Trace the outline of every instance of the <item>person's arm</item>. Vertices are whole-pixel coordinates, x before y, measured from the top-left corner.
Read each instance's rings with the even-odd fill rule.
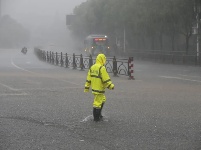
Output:
[[[111,80],[109,75],[105,67],[103,66],[100,71],[101,71],[102,83],[103,81],[104,88],[107,88],[111,90],[114,89],[114,85]]]
[[[90,72],[90,68],[87,75],[87,79],[86,79],[84,92],[89,92],[89,89],[91,85],[91,79]]]

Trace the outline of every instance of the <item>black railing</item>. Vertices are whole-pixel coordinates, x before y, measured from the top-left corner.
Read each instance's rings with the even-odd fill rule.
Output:
[[[95,63],[95,59],[97,58],[93,58],[91,55],[87,57],[86,56],[84,57],[81,53],[81,55],[62,53],[47,51],[36,48],[34,49],[35,53],[39,59],[46,62],[57,66],[75,69],[85,70],[86,68],[87,70]],[[128,65],[129,61],[129,57],[128,59],[117,59],[114,55],[114,57],[107,58],[105,66],[109,74],[110,73],[114,73],[112,74],[116,77],[119,75],[123,75],[128,76],[130,75],[129,71],[130,72]]]

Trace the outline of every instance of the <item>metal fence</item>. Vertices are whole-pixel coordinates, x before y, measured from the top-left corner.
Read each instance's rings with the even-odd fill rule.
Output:
[[[83,70],[87,70],[95,63],[95,59],[97,58],[94,58],[90,55],[89,57],[83,56],[81,53],[80,55],[63,53],[61,51],[60,53],[56,52],[47,51],[36,48],[35,47],[34,51],[37,57],[41,60],[51,64],[54,65],[62,67],[76,69]],[[118,59],[114,56],[115,57],[109,57],[107,58],[105,66],[108,73],[113,73],[113,77],[114,76],[122,75],[132,77],[131,74],[132,70],[129,67],[129,61],[134,59],[131,57],[127,58],[123,59],[125,58]]]
[[[126,54],[126,56],[133,55],[135,60],[150,60],[158,62],[168,63],[177,64],[190,65],[194,65],[201,66],[201,53],[198,54],[200,55],[195,54],[187,55],[185,52],[181,51],[166,52],[164,51],[141,51],[143,52],[138,51],[134,51]]]

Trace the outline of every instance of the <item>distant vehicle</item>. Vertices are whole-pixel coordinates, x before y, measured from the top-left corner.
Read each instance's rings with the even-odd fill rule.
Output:
[[[84,41],[85,49],[86,54],[88,55],[92,55],[92,56],[96,55],[100,53],[105,53],[103,54],[108,55],[110,52],[109,40],[107,35],[90,35],[86,37]]]
[[[25,54],[27,53],[27,48],[25,47],[23,47],[21,51],[24,55]]]

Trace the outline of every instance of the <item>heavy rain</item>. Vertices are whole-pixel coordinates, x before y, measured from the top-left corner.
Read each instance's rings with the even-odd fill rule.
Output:
[[[56,1],[52,0],[28,0],[30,1],[24,0],[1,0],[1,10],[2,22],[7,23],[12,23],[4,29],[5,33],[1,31],[1,38],[8,36],[13,36],[5,41],[2,39],[1,45],[5,47],[21,47],[25,46],[29,47],[40,46],[47,48],[51,50],[56,49],[66,50],[68,48],[70,51],[78,43],[74,44],[73,43],[70,33],[66,25],[66,14],[72,14],[75,6],[85,1],[83,0],[77,0],[71,1],[67,0],[61,0],[57,3]],[[12,35],[13,31],[14,32],[20,35]],[[12,28],[12,31],[9,29]]]
[[[201,150],[201,59],[200,46],[201,0],[164,0],[38,0],[0,0],[0,150],[128,150]]]

